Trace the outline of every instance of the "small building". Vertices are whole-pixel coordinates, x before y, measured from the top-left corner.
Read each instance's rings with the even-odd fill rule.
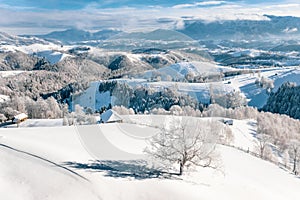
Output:
[[[100,123],[119,123],[123,122],[123,120],[121,116],[115,111],[111,109],[110,109],[106,111],[100,115]]]
[[[227,125],[233,125],[233,119],[223,119],[223,123]]]
[[[20,113],[22,114],[15,115],[12,120],[13,123],[20,123],[28,119],[28,115],[24,113]]]

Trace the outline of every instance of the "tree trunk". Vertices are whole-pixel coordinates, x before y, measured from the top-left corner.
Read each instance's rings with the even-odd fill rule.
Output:
[[[293,171],[296,176],[297,172],[297,157],[298,149],[295,148],[294,151],[294,157],[293,161],[294,159],[293,166]]]
[[[294,174],[297,174],[296,166],[297,160],[298,159],[294,158],[293,166],[293,170]]]
[[[264,154],[263,156],[264,152],[264,148],[262,146],[260,149],[260,156],[263,160]]]
[[[180,168],[179,175],[182,175],[183,173],[183,169],[184,165],[181,161],[180,163]]]

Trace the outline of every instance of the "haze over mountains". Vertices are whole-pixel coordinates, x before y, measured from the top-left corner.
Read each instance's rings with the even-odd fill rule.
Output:
[[[66,44],[94,40],[99,40],[116,39],[130,39],[128,38],[136,39],[161,40],[193,40],[244,40],[254,39],[252,40],[264,39],[272,37],[279,37],[283,39],[289,39],[296,38],[300,33],[300,18],[296,17],[282,17],[265,15],[265,20],[219,20],[211,22],[200,20],[183,20],[184,23],[181,29],[173,29],[177,31],[186,35],[187,36],[181,35],[174,37],[176,33],[166,32],[164,33],[155,31],[127,33],[117,29],[110,29],[90,32],[78,29],[68,29],[64,31],[57,31],[43,35],[34,35],[37,37],[45,39],[57,40]]]

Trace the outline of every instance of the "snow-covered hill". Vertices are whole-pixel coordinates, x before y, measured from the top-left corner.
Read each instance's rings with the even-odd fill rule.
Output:
[[[282,84],[287,81],[294,82],[299,85],[300,83],[300,71],[299,67],[288,67],[284,68],[280,67],[276,68],[270,68],[251,70],[245,74],[237,75],[226,77],[224,81],[203,83],[173,82],[169,80],[165,81],[169,75],[173,80],[177,78],[189,71],[196,73],[209,73],[213,71],[217,72],[220,70],[225,72],[226,71],[235,70],[232,68],[217,67],[216,65],[199,63],[198,68],[197,68],[192,64],[187,63],[185,64],[177,64],[158,70],[162,72],[158,74],[162,77],[162,81],[149,81],[149,79],[114,79],[114,81],[127,84],[133,88],[141,87],[150,88],[157,91],[167,88],[171,88],[180,93],[187,94],[192,97],[203,103],[209,104],[211,99],[211,94],[226,94],[235,91],[241,91],[249,101],[248,105],[260,108],[267,102],[268,96],[267,90],[258,86],[255,82],[259,78],[264,77],[274,81],[274,87],[273,91],[276,91],[280,86]],[[96,110],[103,106],[107,106],[111,103],[113,106],[116,99],[115,99],[114,95],[107,92],[102,92],[98,89],[101,82],[94,82],[87,90],[73,97],[73,105],[78,104],[84,107],[89,107]],[[157,71],[147,71],[144,76],[148,76]]]
[[[234,70],[233,68],[220,66],[215,63],[211,62],[180,62],[182,63],[178,63],[165,67],[155,70],[147,71],[141,76],[146,79],[151,79],[152,77],[159,76],[163,80],[186,80],[186,76],[188,75],[197,76],[201,76],[206,77],[212,75],[218,75],[222,72],[230,71]]]
[[[299,195],[300,180],[295,176],[273,164],[231,147],[219,146],[217,148],[221,155],[222,166],[219,171],[208,168],[198,168],[186,173],[183,177],[161,178],[140,177],[143,163],[139,160],[143,154],[142,150],[147,144],[143,138],[147,138],[155,133],[154,129],[145,126],[128,124],[107,124],[88,126],[77,126],[44,128],[40,127],[30,128],[13,128],[0,130],[0,153],[2,160],[0,164],[0,186],[1,196],[6,199],[22,199],[26,200],[41,199],[119,199],[184,199],[223,199],[238,200],[242,199],[249,200],[255,199],[259,200],[270,199],[278,200],[287,199],[297,199]],[[252,144],[251,139],[255,133],[253,131],[255,124],[251,121],[234,121],[233,133],[236,139],[233,144],[245,148]],[[146,116],[135,116],[139,120],[145,122],[150,120]],[[160,123],[164,121],[164,116],[158,116]]]
[[[273,91],[275,91],[285,82],[293,82],[297,84],[298,86],[300,83],[300,68],[298,67],[288,67],[284,68],[281,67],[277,68],[272,68],[260,69],[256,71],[260,73],[241,75],[234,77],[231,79],[229,79],[234,87],[238,87],[245,95],[250,101],[249,100],[249,105],[252,106],[260,108],[267,102],[268,95],[266,89],[261,88],[259,87],[255,84],[255,80],[259,79],[259,76],[268,78],[274,81],[274,87]]]
[[[68,54],[63,52],[69,48],[67,47],[62,47],[62,46],[51,43],[46,44],[42,43],[33,43],[35,44],[25,45],[11,45],[13,44],[7,45],[0,45],[0,49],[5,52],[22,52],[29,55],[33,55],[38,57],[40,58],[44,58],[52,64],[55,64],[59,62],[66,57],[71,56]]]

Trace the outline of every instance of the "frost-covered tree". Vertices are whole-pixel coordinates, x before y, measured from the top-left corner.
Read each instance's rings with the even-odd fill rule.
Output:
[[[178,105],[175,105],[171,106],[169,110],[172,115],[182,116],[183,114],[182,108]]]
[[[8,119],[4,116],[6,115],[0,113],[0,123],[4,122]]]
[[[113,106],[112,109],[113,110],[117,112],[118,114],[123,115],[133,115],[135,114],[133,109],[131,108],[127,108],[122,105],[120,106]]]
[[[271,137],[268,135],[264,133],[258,133],[256,137],[257,137],[257,142],[256,142],[259,154],[260,157],[265,159],[266,157],[265,153],[267,148],[270,143]]]
[[[75,107],[75,112],[76,122],[79,124],[84,124],[86,120],[85,115],[85,114],[82,107],[80,105],[76,104]]]
[[[271,79],[263,76],[261,78],[260,76],[257,80],[256,78],[255,84],[259,87],[266,89],[268,93],[272,93],[271,92],[274,87],[274,80]]]
[[[68,126],[69,124],[69,122],[67,117],[63,117],[63,126]]]
[[[57,102],[54,98],[55,97],[49,97],[46,101],[48,105],[48,111],[52,112],[51,113],[51,115],[49,116],[46,117],[48,118],[60,118],[62,114],[62,112],[60,108],[58,103]]]
[[[170,112],[165,110],[166,109],[160,108],[153,108],[150,112],[151,114],[162,115],[166,115],[170,114]]]
[[[291,157],[293,161],[293,170],[292,168],[293,173],[298,174],[298,164],[300,157],[300,141],[295,139],[294,139],[290,141],[290,147],[289,145],[290,153]]]
[[[213,167],[213,162],[216,158],[215,151],[216,144],[220,131],[215,124],[220,122],[211,122],[194,119],[190,119],[172,118],[170,122],[168,123],[161,129],[160,133],[151,138],[149,142],[150,145],[145,151],[152,157],[157,161],[163,163],[163,167],[168,167],[177,164],[179,165],[179,175],[183,175],[184,169],[190,166],[201,166],[206,167],[210,166]]]
[[[271,94],[266,104],[263,108],[263,110],[275,113],[285,114],[297,119],[300,119],[300,86],[297,86],[293,83],[287,82],[282,85],[279,88],[276,92]]]
[[[231,91],[231,92],[224,94],[213,94],[211,97],[211,101],[214,103],[218,104],[223,107],[226,108],[235,108],[247,105],[247,101],[244,95],[242,95],[240,91]]]
[[[283,153],[282,157],[283,161],[284,167],[288,168],[290,163],[290,158],[288,150],[285,150]]]

